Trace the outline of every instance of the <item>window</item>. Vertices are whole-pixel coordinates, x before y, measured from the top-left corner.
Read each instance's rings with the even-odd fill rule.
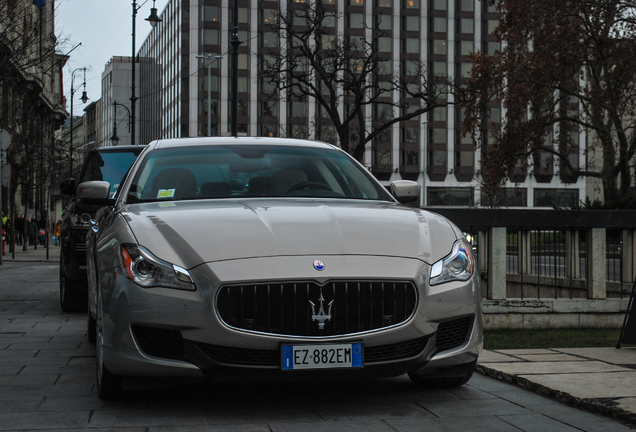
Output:
[[[446,55],[447,53],[447,44],[446,40],[434,40],[433,43],[433,54],[438,55]]]
[[[419,53],[420,42],[419,39],[411,38],[406,38],[405,41],[405,52],[407,53],[414,54]]]
[[[474,11],[474,0],[461,0],[461,11],[467,12],[471,12]]]
[[[203,9],[203,14],[204,18],[203,18],[205,22],[218,22],[219,20],[218,11],[218,7],[216,6],[204,6]]]
[[[248,61],[249,57],[248,54],[239,54],[238,57],[238,68],[241,70],[247,70],[248,68]]]
[[[245,100],[240,100],[239,99],[237,109],[239,117],[240,116],[247,116],[249,112],[249,102]]]
[[[433,7],[436,10],[447,10],[447,0],[434,0]]]
[[[488,34],[494,34],[495,32],[495,31],[499,25],[499,20],[488,20],[487,23]]]
[[[306,103],[302,101],[293,101],[291,104],[291,113],[292,117],[302,117],[302,118],[306,117]]]
[[[403,4],[405,9],[419,9],[420,5],[420,4],[419,0],[405,0]]]
[[[364,27],[364,15],[360,13],[352,13],[350,14],[349,15],[349,22],[350,28],[357,29],[365,28]]]
[[[265,24],[273,24],[277,23],[278,19],[278,11],[274,9],[263,9],[261,13],[262,13],[262,22]]]
[[[461,41],[460,44],[460,55],[463,56],[468,56],[474,52],[474,45],[473,41]]]
[[[446,129],[438,128],[434,128],[433,131],[433,143],[438,144],[446,144],[447,142],[447,131]]]
[[[460,77],[465,78],[469,78],[470,76],[471,71],[472,67],[472,63],[466,62],[461,62],[460,65]]]
[[[405,27],[406,31],[419,31],[420,19],[419,17],[415,16],[406,16],[405,19]]]
[[[392,38],[388,37],[381,37],[379,38],[378,39],[378,51],[381,52],[392,52]]]
[[[446,33],[447,31],[447,19],[443,17],[434,17],[433,20],[433,31],[437,33]]]
[[[466,34],[473,34],[474,32],[474,21],[471,19],[461,19],[460,24],[461,33]]]
[[[579,191],[570,189],[534,189],[534,207],[548,207],[552,208],[556,207],[560,208],[567,207],[571,207],[579,204]]]
[[[377,19],[377,28],[380,30],[390,31],[392,28],[392,21],[391,16],[387,16],[380,15]]]
[[[494,201],[490,199],[490,197],[482,193],[481,204],[486,207],[527,207],[527,202],[528,192],[526,188],[501,188],[496,197],[494,197]]]
[[[204,29],[203,32],[203,44],[208,45],[218,45],[219,41],[218,40],[218,30],[210,29]]]
[[[243,24],[245,24],[249,22],[249,9],[247,8],[239,8],[238,11],[238,23]]]
[[[392,1],[390,0],[376,0],[376,7],[392,7]]]
[[[438,107],[433,110],[433,121],[438,122],[446,122],[447,120],[447,108],[445,107]]]
[[[427,190],[427,204],[433,206],[461,206],[468,207],[473,206],[473,188],[443,188],[429,187]]]
[[[275,101],[264,101],[261,105],[261,116],[274,117],[278,116],[277,115],[277,102]]]
[[[433,65],[433,69],[434,75],[442,76],[446,76],[447,74],[447,63],[445,62],[434,62]]]
[[[263,47],[269,47],[276,48],[278,45],[278,37],[276,33],[272,32],[263,32],[262,35],[262,39]]]

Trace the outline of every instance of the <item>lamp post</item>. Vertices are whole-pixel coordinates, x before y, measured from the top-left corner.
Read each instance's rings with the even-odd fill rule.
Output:
[[[233,70],[232,101],[232,136],[237,137],[238,135],[238,64],[239,46],[241,43],[238,36],[238,0],[234,0],[233,16],[234,26],[231,43],[233,50],[232,66]]]
[[[136,0],[133,0],[132,5],[133,12],[132,13],[132,69],[131,102],[131,114],[130,118],[131,126],[131,145],[135,145],[135,106],[137,98],[135,94],[136,55],[135,51],[136,23],[136,16],[138,11],[147,1],[143,3],[138,7]],[[146,20],[154,27],[163,20],[158,17],[155,5],[155,0],[153,0],[153,5],[150,16]]]
[[[73,162],[74,140],[74,127],[73,129],[74,123],[73,112],[75,88],[74,83],[75,77],[75,73],[83,69],[84,75],[84,80],[83,85],[84,89],[81,98],[82,102],[86,103],[89,99],[86,92],[86,67],[82,68],[78,68],[72,71],[71,76],[71,106],[70,117],[71,115],[70,124],[70,173],[69,177],[73,179]]]
[[[117,135],[117,106],[124,108],[128,114],[129,121],[128,128],[130,133],[131,127],[131,113],[125,105],[118,103],[116,100],[111,103],[114,107],[113,112],[113,133],[110,139],[114,145],[112,146],[117,146],[119,142],[119,138]]]

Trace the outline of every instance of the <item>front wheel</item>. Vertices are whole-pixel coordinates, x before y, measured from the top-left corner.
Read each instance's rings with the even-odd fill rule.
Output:
[[[120,398],[122,392],[121,381],[121,377],[113,374],[105,368],[103,355],[104,351],[103,318],[101,300],[99,294],[96,313],[97,317],[96,322],[96,377],[98,398],[106,400],[116,400]]]

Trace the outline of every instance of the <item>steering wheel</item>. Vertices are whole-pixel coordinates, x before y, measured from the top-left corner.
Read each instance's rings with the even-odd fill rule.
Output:
[[[302,190],[308,189],[312,189],[325,190],[332,191],[332,189],[326,184],[320,182],[308,181],[304,181],[293,186],[285,192],[285,195],[296,192]]]

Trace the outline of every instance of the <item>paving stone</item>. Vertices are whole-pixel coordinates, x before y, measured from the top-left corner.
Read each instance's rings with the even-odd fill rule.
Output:
[[[187,410],[169,410],[145,409],[143,410],[102,410],[94,411],[90,419],[89,428],[102,427],[135,427],[142,426],[146,427],[157,426],[193,426],[198,425],[202,426],[208,424],[206,417],[200,410],[193,409]]]
[[[556,349],[554,350],[560,352],[578,356],[590,359],[593,359],[613,364],[621,365],[636,364],[636,347],[623,347],[620,349],[609,347],[604,348],[578,348]]]
[[[515,415],[509,416],[507,415],[498,417],[502,420],[516,427],[525,432],[578,432],[581,430],[559,421],[540,414],[530,414],[526,415]]]
[[[482,366],[489,368],[508,374],[514,375],[573,373],[596,372],[610,372],[629,371],[630,369],[597,361],[578,361],[574,362],[533,362],[511,363],[490,363]]]
[[[385,422],[398,432],[410,432],[414,431],[437,432],[462,432],[471,431],[504,432],[519,432],[519,429],[496,417],[448,417],[442,419],[436,418],[426,419],[425,421],[413,419],[387,419]]]
[[[475,400],[464,400],[448,402],[441,402],[435,401],[421,405],[426,409],[438,417],[473,417],[487,414],[496,416],[509,415],[531,414],[531,411],[525,408],[501,399],[479,399]]]
[[[566,354],[556,353],[557,352],[550,354],[517,354],[516,357],[525,361],[536,362],[551,362],[574,361],[584,361],[587,359]]]
[[[506,349],[504,350],[497,350],[493,352],[510,355],[523,354],[551,354],[555,352],[549,349]]]
[[[383,421],[325,421],[321,422],[284,423],[270,423],[269,427],[272,432],[296,432],[300,430],[304,432],[341,432],[345,431],[374,432],[391,432],[396,430]],[[254,429],[254,431],[260,431],[263,429]]]
[[[74,429],[86,427],[91,413],[88,411],[70,411],[72,412],[54,413],[41,413],[37,412],[19,413],[0,413],[0,430],[13,431],[27,429],[49,429],[53,425],[57,428],[63,429],[64,428]]]
[[[491,351],[487,350],[483,350],[478,360],[479,364],[488,363],[511,362],[516,362],[523,361],[518,358],[503,354],[499,352]]]
[[[561,393],[565,393],[579,399],[590,399],[620,397],[636,397],[636,371],[629,372],[589,373],[580,374],[572,373],[533,375],[522,375],[518,378],[534,383]]]

